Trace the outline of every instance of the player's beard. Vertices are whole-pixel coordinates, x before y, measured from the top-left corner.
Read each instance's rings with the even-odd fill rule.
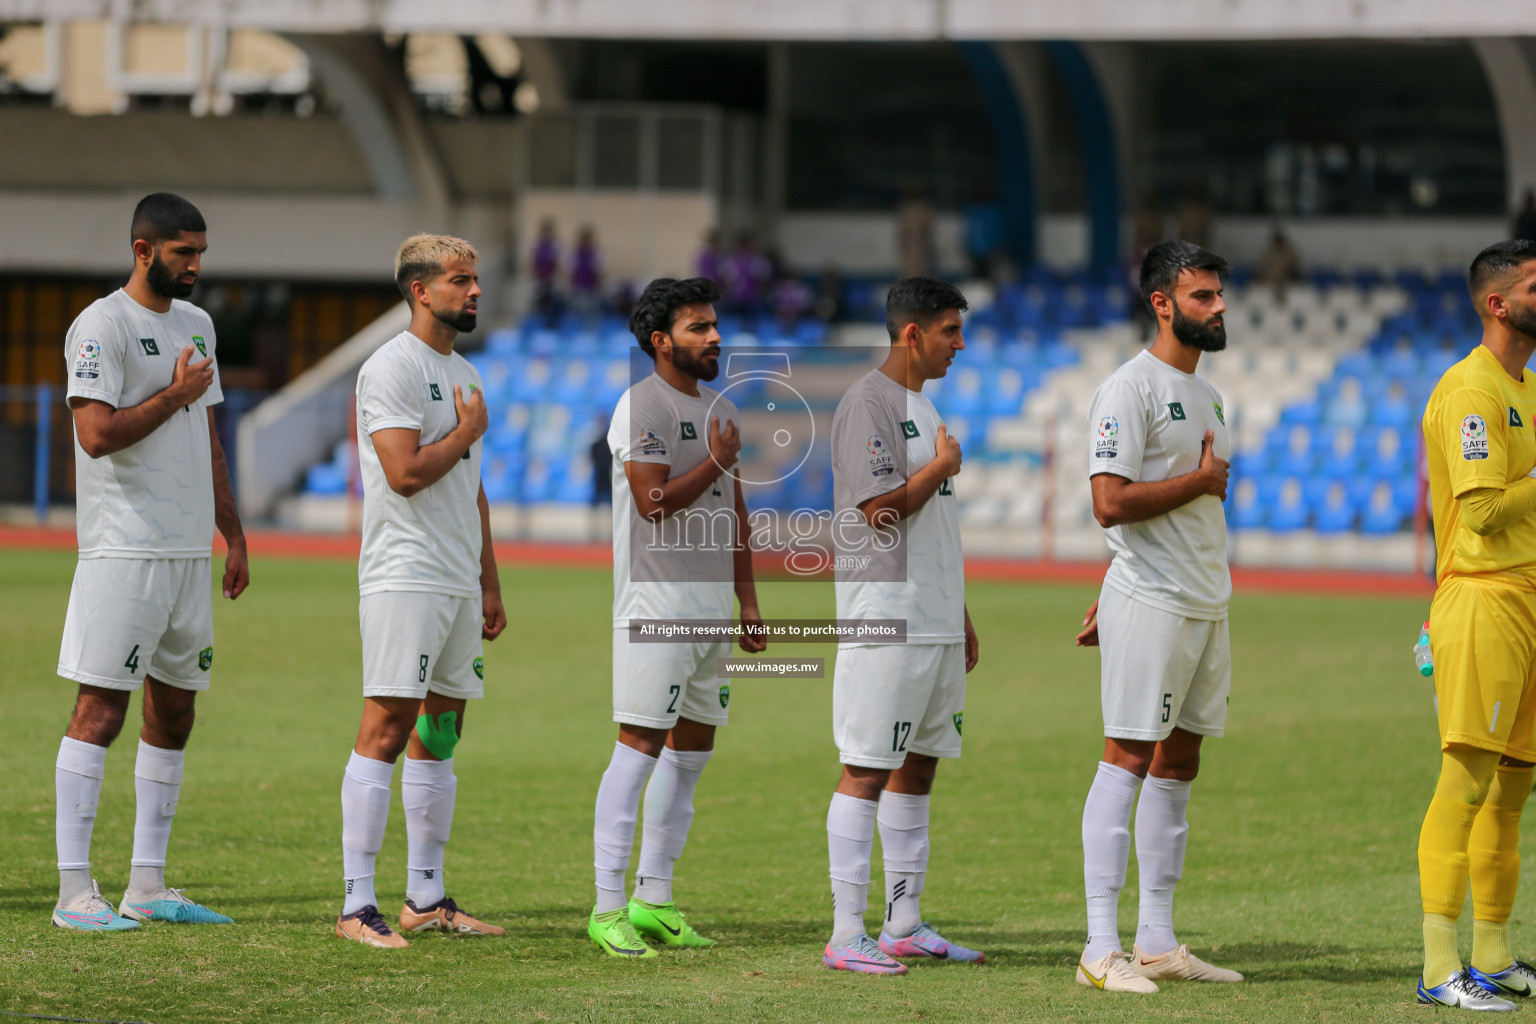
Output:
[[[195,282],[184,285],[156,253],[146,273],[146,283],[155,294],[167,299],[186,299],[191,295],[195,287]]]
[[[1202,323],[1184,315],[1174,301],[1173,306],[1172,331],[1177,340],[1185,346],[1196,348],[1203,352],[1216,352],[1224,350],[1226,346],[1226,335],[1223,323]]]
[[[1536,340],[1536,309],[1530,305],[1510,303],[1509,314],[1507,319],[1509,327],[1530,339]]]
[[[475,330],[477,319],[477,311],[464,309],[450,312],[434,311],[433,315],[439,320],[461,333],[469,333]]]
[[[711,349],[701,350],[696,354],[685,348],[674,344],[672,361],[675,369],[696,379],[707,382],[714,380],[719,373],[718,350]],[[706,351],[715,356],[715,361],[711,363],[707,362],[705,356]]]

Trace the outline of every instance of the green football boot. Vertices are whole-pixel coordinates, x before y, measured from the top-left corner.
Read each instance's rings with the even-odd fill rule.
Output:
[[[627,910],[621,908],[610,912],[599,914],[594,911],[590,916],[588,932],[590,939],[610,956],[622,958],[653,958],[659,955],[643,941],[630,921]]]
[[[676,908],[675,903],[655,904],[632,898],[628,905],[628,916],[634,930],[642,935],[669,946],[700,948],[716,945],[715,941],[699,934],[687,923],[684,915]]]

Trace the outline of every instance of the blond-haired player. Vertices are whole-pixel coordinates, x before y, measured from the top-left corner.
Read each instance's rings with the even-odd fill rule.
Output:
[[[1536,970],[1513,957],[1507,925],[1515,897],[1519,870],[1519,821],[1536,773],[1536,697],[1530,692],[1536,666],[1536,482],[1529,477],[1536,465],[1536,392],[1525,366],[1536,349],[1536,242],[1511,240],[1486,247],[1469,268],[1469,290],[1483,326],[1482,344],[1446,372],[1429,399],[1423,420],[1437,553],[1437,586],[1430,617],[1442,755],[1440,776],[1421,830],[1418,850],[1426,959],[1418,988],[1418,1001],[1473,1010],[1514,1010],[1508,996],[1531,996]],[[1461,965],[1456,930],[1470,876],[1474,911],[1474,944],[1470,971]]]
[[[375,865],[387,822],[394,762],[403,751],[402,796],[408,840],[406,899],[398,921],[402,930],[502,936],[505,930],[474,919],[445,894],[443,879],[444,850],[450,836],[456,789],[453,760],[468,700],[483,696],[482,640],[494,640],[507,625],[488,527],[488,506],[480,480],[481,450],[487,415],[479,373],[453,349],[457,334],[475,329],[478,295],[477,252],[467,241],[443,235],[416,235],[403,242],[396,259],[395,281],[411,306],[411,324],[364,362],[357,379],[357,430],[364,489],[363,535],[359,566],[364,706],[361,726],[341,785],[345,900],[335,931],[341,937],[388,949],[408,945],[380,915],[374,890]]]

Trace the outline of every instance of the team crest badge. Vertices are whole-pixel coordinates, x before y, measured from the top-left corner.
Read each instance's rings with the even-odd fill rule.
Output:
[[[483,657],[476,657],[472,663],[473,670],[478,679],[484,680],[484,661]]]
[[[1219,422],[1224,426],[1225,422],[1223,409],[1220,403],[1213,403],[1213,407],[1216,413]]]
[[[209,670],[213,661],[213,647],[209,646],[200,651],[198,664],[200,669],[205,672]]]
[[[958,734],[963,734],[963,711],[953,714],[952,719]]]
[[[730,685],[727,683],[721,685],[719,689],[719,699],[722,709],[728,708],[730,697]]]
[[[201,355],[207,357],[207,351],[204,337],[199,335],[193,335],[191,339],[193,343]]]

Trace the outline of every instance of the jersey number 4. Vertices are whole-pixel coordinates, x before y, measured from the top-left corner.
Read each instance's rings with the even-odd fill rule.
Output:
[[[123,666],[130,670],[130,673],[136,673],[139,668],[139,664],[138,653],[141,645],[135,644]]]

